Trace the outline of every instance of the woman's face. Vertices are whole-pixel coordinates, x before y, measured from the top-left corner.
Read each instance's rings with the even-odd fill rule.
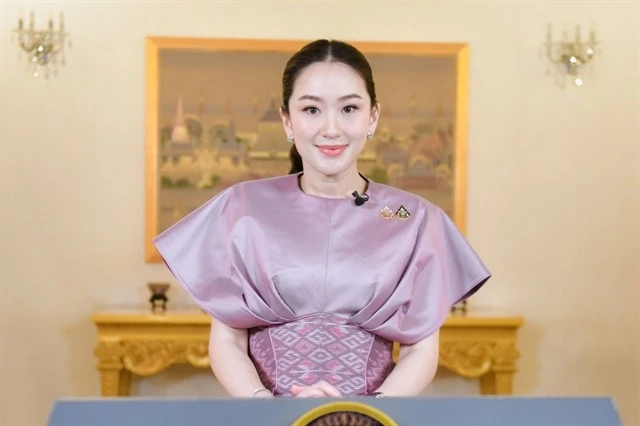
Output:
[[[311,168],[327,176],[336,176],[356,167],[356,162],[366,142],[368,132],[374,133],[379,113],[379,104],[372,109],[370,99],[364,81],[357,72],[347,65],[339,62],[317,62],[305,68],[297,77],[289,103],[289,115],[281,114],[287,135],[294,135],[297,150],[302,158],[305,170]]]

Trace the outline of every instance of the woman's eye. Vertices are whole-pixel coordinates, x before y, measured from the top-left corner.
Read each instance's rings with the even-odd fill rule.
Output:
[[[318,113],[320,111],[315,107],[308,107],[304,108],[304,111],[308,113],[313,115]]]
[[[357,107],[352,105],[350,106],[345,106],[342,111],[348,114],[354,112],[357,108]]]

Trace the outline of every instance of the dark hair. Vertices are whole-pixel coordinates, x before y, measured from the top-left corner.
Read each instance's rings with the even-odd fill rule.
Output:
[[[373,74],[369,63],[364,55],[356,47],[341,41],[321,39],[307,44],[290,58],[285,67],[282,79],[282,107],[285,114],[289,116],[289,102],[292,94],[295,81],[302,70],[315,62],[340,62],[352,67],[363,79],[373,107],[377,102]],[[290,174],[298,173],[303,170],[302,158],[293,144],[289,154],[291,165]]]

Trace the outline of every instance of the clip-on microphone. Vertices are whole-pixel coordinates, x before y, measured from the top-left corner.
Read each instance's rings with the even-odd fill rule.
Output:
[[[356,206],[360,206],[362,205],[369,200],[369,196],[365,193],[361,194],[363,195],[361,197],[357,191],[352,192],[352,196],[355,198],[355,202]]]

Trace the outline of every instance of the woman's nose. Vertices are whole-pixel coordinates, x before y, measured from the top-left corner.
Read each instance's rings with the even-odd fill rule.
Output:
[[[326,138],[332,139],[338,137],[340,133],[339,130],[339,124],[337,118],[334,114],[326,114],[322,130],[322,135]]]

